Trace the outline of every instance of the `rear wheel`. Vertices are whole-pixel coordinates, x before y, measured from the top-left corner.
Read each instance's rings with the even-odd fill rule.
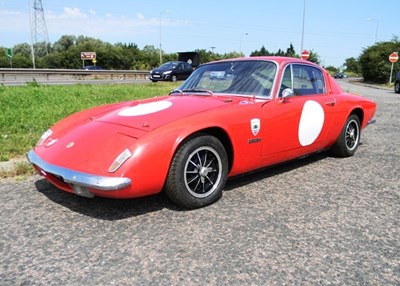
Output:
[[[400,91],[400,81],[396,81],[395,84],[395,93],[398,93],[399,95]]]
[[[166,186],[166,193],[170,199],[179,205],[189,209],[199,208],[210,204],[218,200],[222,195],[222,191],[227,179],[228,171],[228,160],[226,152],[221,142],[216,138],[210,135],[200,134],[184,143],[179,149],[174,157],[168,174]]]
[[[349,157],[353,155],[356,151],[358,147],[360,141],[361,131],[359,117],[354,114],[349,116],[336,142],[332,147],[331,152],[334,156],[341,157]]]

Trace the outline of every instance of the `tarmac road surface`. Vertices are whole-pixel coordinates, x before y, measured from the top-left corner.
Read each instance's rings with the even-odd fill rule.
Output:
[[[206,208],[190,211],[183,210],[175,206],[162,194],[148,198],[120,201],[99,198],[89,199],[73,196],[56,189],[36,175],[21,181],[7,179],[0,181],[1,238],[0,243],[0,285],[400,285],[400,121],[399,117],[400,97],[391,90],[373,89],[339,80],[345,90],[372,98],[378,102],[377,123],[366,128],[362,135],[362,144],[352,158],[340,159],[321,154],[229,181],[221,200]]]

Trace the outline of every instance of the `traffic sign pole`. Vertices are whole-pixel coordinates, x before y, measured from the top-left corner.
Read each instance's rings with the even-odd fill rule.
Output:
[[[390,74],[389,85],[392,81],[392,77],[393,73],[394,63],[396,63],[398,60],[398,54],[397,52],[393,52],[391,55],[390,53],[389,60],[392,64],[391,65],[391,70]]]
[[[394,63],[392,62],[391,66],[391,70],[390,74],[389,85],[392,81],[392,77],[393,73]]]
[[[10,63],[10,68],[12,68],[12,56],[13,58],[12,54],[12,50],[13,49],[9,48],[7,50],[7,57]]]

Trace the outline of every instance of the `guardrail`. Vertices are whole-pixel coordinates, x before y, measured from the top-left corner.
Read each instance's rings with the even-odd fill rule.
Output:
[[[0,83],[16,83],[18,82],[23,83],[35,80],[44,83],[48,82],[67,81],[94,80],[144,80],[148,79],[149,72],[141,70],[98,70],[66,69],[0,69]]]

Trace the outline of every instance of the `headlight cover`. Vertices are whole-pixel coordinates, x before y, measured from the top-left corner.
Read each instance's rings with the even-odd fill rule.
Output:
[[[108,170],[109,173],[113,173],[117,171],[124,162],[129,159],[132,155],[132,154],[128,148],[126,149],[120,153],[111,165]]]
[[[50,129],[48,129],[40,138],[36,145],[37,146],[39,146],[43,144],[46,140],[47,139],[53,134],[53,131]]]
[[[167,71],[162,73],[165,75],[167,75],[171,73],[173,71]]]

